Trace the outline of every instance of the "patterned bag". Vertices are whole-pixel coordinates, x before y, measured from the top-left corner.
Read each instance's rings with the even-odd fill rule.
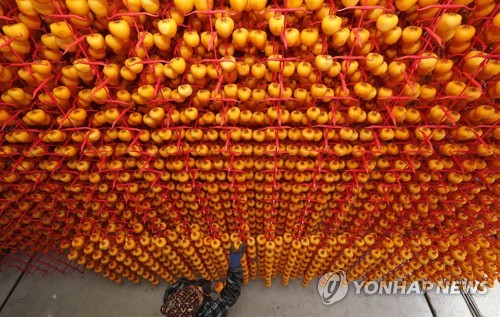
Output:
[[[168,317],[194,317],[201,306],[204,298],[202,293],[196,286],[192,285],[185,288],[179,290],[172,296],[167,301],[161,308],[161,312]]]

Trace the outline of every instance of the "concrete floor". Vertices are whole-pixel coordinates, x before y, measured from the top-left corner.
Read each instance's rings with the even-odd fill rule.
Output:
[[[125,282],[120,285],[115,284],[88,272],[83,274],[78,273],[64,274],[60,273],[42,274],[38,272],[21,274],[18,270],[8,269],[0,273],[0,303],[4,303],[3,308],[0,312],[0,317],[110,317],[162,316],[159,312],[163,292],[167,284],[163,283],[157,286],[152,286],[145,282],[138,285]],[[362,316],[408,317],[433,316],[431,306],[437,316],[469,317],[471,315],[461,295],[441,295],[429,294],[430,306],[423,295],[356,295],[352,286],[344,299],[330,306],[323,305],[318,294],[315,280],[305,289],[300,284],[300,280],[291,281],[288,287],[283,287],[277,279],[271,288],[265,288],[263,281],[254,281],[245,287],[239,300],[229,313],[230,317],[257,316],[269,317],[274,316],[296,317],[311,316],[347,316],[351,317]],[[499,316],[500,290],[497,288],[484,295],[473,296],[484,317]]]

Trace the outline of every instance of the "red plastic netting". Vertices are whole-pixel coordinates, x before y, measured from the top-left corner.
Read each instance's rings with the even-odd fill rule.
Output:
[[[464,1],[261,1],[144,1],[70,0],[66,1],[10,0],[2,4],[0,51],[0,121],[1,125],[0,248],[44,253],[57,249],[68,250],[68,258],[117,282],[125,278],[137,283],[141,277],[155,283],[161,278],[171,281],[178,276],[216,278],[224,274],[231,243],[247,242],[247,256],[243,261],[245,280],[262,277],[268,286],[279,272],[285,285],[293,277],[304,276],[304,284],[327,271],[346,270],[348,279],[456,280],[460,279],[493,281],[498,278],[498,210],[499,70],[499,5],[490,0]]]

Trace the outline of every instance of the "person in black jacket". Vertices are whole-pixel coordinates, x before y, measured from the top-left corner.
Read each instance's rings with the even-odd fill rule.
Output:
[[[241,293],[241,288],[243,284],[243,271],[240,262],[245,250],[245,246],[241,245],[237,251],[231,249],[228,269],[226,277],[226,283],[220,294],[220,297],[214,300],[209,294],[214,291],[214,284],[204,278],[196,281],[192,281],[184,278],[169,286],[166,290],[163,299],[163,305],[161,309],[162,314],[168,317],[222,317],[227,315],[227,311],[235,304]]]

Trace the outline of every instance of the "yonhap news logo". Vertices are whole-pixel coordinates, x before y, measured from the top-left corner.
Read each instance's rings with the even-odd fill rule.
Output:
[[[444,283],[434,283],[426,281],[407,283],[403,281],[394,281],[390,282],[378,281],[353,281],[350,283],[347,282],[346,273],[343,271],[329,272],[321,277],[318,282],[318,292],[321,297],[323,304],[327,305],[331,305],[341,300],[346,297],[350,285],[354,286],[354,295],[358,295],[362,293],[369,295],[381,294],[382,295],[392,295],[397,294],[402,295],[423,294],[427,292],[432,292],[437,294],[458,295],[463,291],[471,294],[482,295],[488,292],[488,288],[485,281],[448,281]]]
[[[323,275],[320,279],[318,283],[318,291],[321,297],[323,304],[327,305],[331,305],[343,299],[347,295],[348,289],[348,284],[346,280],[346,274],[342,270],[337,272],[330,272]]]

